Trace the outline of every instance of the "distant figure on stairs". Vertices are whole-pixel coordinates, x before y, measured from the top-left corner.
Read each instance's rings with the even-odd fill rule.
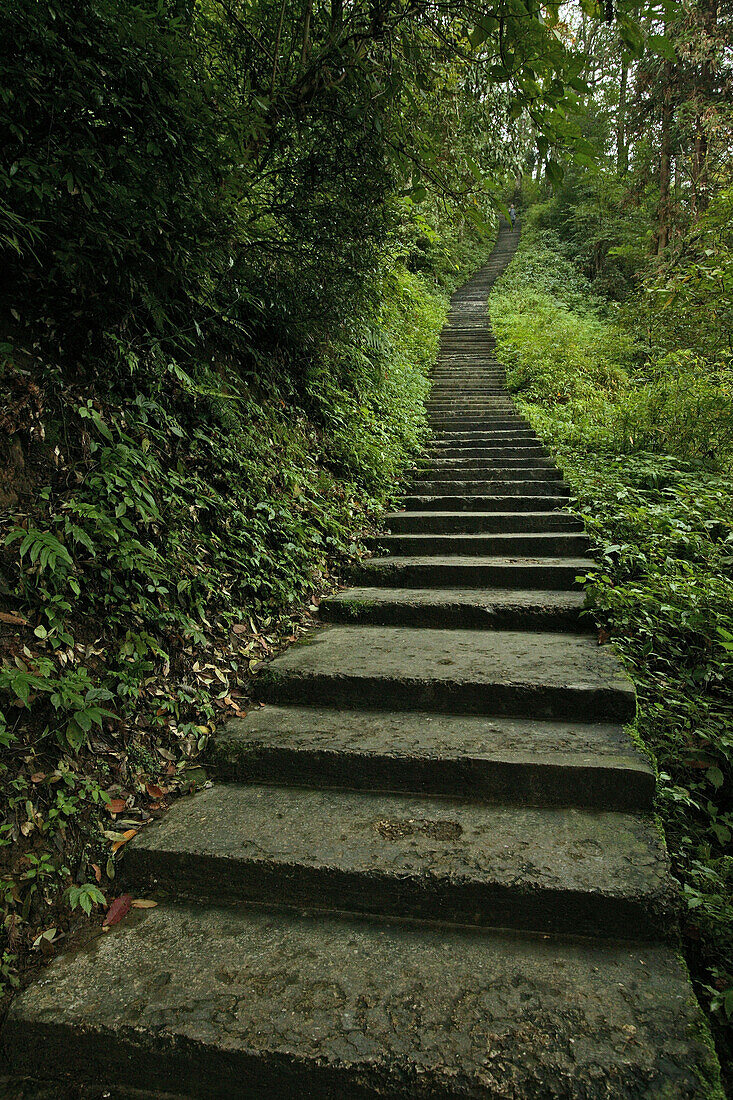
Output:
[[[512,230],[514,229],[516,221],[516,212],[514,204],[512,203],[509,210],[509,214]]]

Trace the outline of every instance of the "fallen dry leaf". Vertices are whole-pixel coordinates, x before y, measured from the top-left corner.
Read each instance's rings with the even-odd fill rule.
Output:
[[[94,871],[97,883],[101,882],[102,874],[101,868],[96,864],[92,862],[91,866]]]
[[[146,791],[151,799],[158,801],[163,797],[166,792],[160,787],[151,783],[146,783]]]
[[[27,625],[28,621],[24,618],[22,616],[6,612],[0,612],[0,621],[12,625]]]
[[[144,909],[156,907],[158,903],[156,901],[148,899],[133,899],[131,905],[133,909]]]
[[[126,916],[132,906],[133,900],[130,894],[123,894],[112,902],[103,921],[103,927],[109,927],[117,923]]]
[[[122,812],[125,808],[126,802],[122,799],[111,799],[109,803],[106,806],[107,811],[111,814],[116,814]]]
[[[34,784],[38,784],[42,782],[46,777],[46,773],[37,772],[39,773],[34,773],[31,777],[31,782]]]
[[[131,839],[138,834],[136,829],[127,829],[122,835],[121,839],[114,842],[112,848],[114,854]]]

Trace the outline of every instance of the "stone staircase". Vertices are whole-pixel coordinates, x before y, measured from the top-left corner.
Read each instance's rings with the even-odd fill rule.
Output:
[[[14,1073],[59,1078],[57,1095],[285,1098],[574,1098],[688,1098],[712,1095],[716,1071],[686,973],[674,949],[675,902],[663,843],[651,818],[654,774],[622,729],[635,713],[635,694],[611,648],[596,643],[575,578],[588,566],[583,528],[564,508],[568,490],[531,428],[514,410],[486,321],[486,294],[513,252],[516,236],[504,228],[487,266],[454,296],[429,399],[433,438],[403,504],[353,577],[354,587],[322,602],[323,627],[276,659],[259,678],[265,707],[228,726],[213,748],[217,785],[181,802],[130,845],[125,871],[136,892],[158,890],[159,908],[138,912],[78,954],[60,958],[14,1004],[3,1037]]]

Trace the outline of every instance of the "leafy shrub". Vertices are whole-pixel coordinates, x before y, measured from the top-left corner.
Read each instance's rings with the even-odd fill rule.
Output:
[[[637,733],[654,756],[658,771],[658,801],[675,873],[681,881],[688,914],[682,931],[697,990],[711,1013],[723,1053],[733,1013],[733,908],[731,904],[733,817],[733,498],[730,471],[733,448],[733,411],[730,375],[724,364],[712,370],[710,358],[684,348],[641,362],[638,354],[644,334],[625,330],[621,322],[636,315],[631,306],[623,314],[599,303],[588,284],[568,275],[568,246],[555,247],[547,230],[539,238],[531,228],[489,302],[492,319],[520,406],[555,454],[573,491],[572,502],[591,537],[598,566],[589,569],[584,583],[596,620],[613,639],[638,689]]]

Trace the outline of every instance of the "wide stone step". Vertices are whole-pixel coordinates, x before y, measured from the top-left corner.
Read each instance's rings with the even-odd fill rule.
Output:
[[[571,531],[583,532],[583,525],[579,518],[564,512],[428,512],[407,511],[387,514],[384,518],[385,531],[396,533],[426,533],[449,534]]]
[[[587,571],[589,564],[587,558],[508,558],[449,555],[442,558],[435,556],[392,556],[371,558],[351,567],[349,574],[352,583],[375,587],[422,588],[509,588],[517,590],[533,589],[549,591],[568,590],[578,588],[577,577]]]
[[[438,414],[428,416],[428,423],[434,435],[443,436],[456,431],[463,432],[480,430],[489,435],[501,435],[508,437],[515,435],[522,438],[527,434],[535,434],[531,428],[511,427],[494,427],[488,417],[459,413],[453,416]]]
[[[531,1097],[535,1100],[587,1100],[604,1090],[616,1100],[665,1095],[680,1100],[700,1100],[717,1071],[703,1031],[702,1017],[675,951],[662,944],[558,939],[515,933],[373,921],[248,907],[203,907],[178,903],[136,913],[83,949],[53,961],[41,981],[16,998],[3,1036],[8,1065],[17,1072],[55,1074],[60,1088],[89,1086],[121,1100],[138,1087],[146,1095],[172,1088],[196,1100],[270,1100],[300,1096],[315,1100],[372,1100],[379,1096],[405,1100],[447,1100],[459,1097]]]
[[[412,483],[412,494],[443,496],[475,496],[479,497],[496,496],[540,496],[569,497],[569,490],[563,482],[554,478],[536,476],[530,479],[518,479],[454,480],[448,479],[438,480],[420,479]]]
[[[261,785],[219,784],[175,803],[165,817],[140,833],[126,854],[127,873],[169,895],[306,907],[463,924],[614,938],[633,932],[640,939],[667,935],[674,927],[675,908],[664,845],[652,820],[638,815],[570,808],[510,807],[392,793]]]
[[[424,461],[437,460],[485,459],[491,461],[496,461],[502,458],[519,458],[529,462],[536,457],[549,458],[546,449],[536,440],[522,440],[515,444],[484,445],[471,443],[455,446],[434,443],[427,447],[424,453]]]
[[[545,631],[588,631],[592,629],[592,620],[581,614],[584,607],[584,597],[581,591],[518,591],[503,589],[411,589],[359,587],[325,598],[320,605],[320,618],[325,622],[351,624],[440,628]]]
[[[507,466],[501,460],[494,463],[473,466],[437,464],[431,463],[426,466],[418,468],[415,475],[418,479],[435,480],[477,481],[481,483],[490,480],[525,480],[561,481],[564,475],[548,461],[545,465],[536,465]]]
[[[431,434],[430,446],[435,447],[443,446],[454,447],[465,445],[476,447],[480,445],[487,446],[521,446],[523,442],[541,445],[536,433],[530,429],[509,430],[505,429],[492,430],[484,428],[480,430],[436,430]]]
[[[636,713],[635,692],[613,650],[598,645],[594,637],[563,633],[428,629],[392,627],[328,626],[297,643],[261,670],[255,684],[259,697],[266,702],[357,707],[393,707],[403,710],[433,710],[453,713],[520,716],[548,719],[594,721],[631,721]]]
[[[382,533],[367,540],[367,546],[377,553],[383,552],[397,555],[424,556],[436,555],[442,557],[452,554],[508,557],[513,555],[536,558],[547,557],[580,557],[587,552],[590,544],[588,538],[584,533],[563,532],[527,532],[503,533],[466,533],[462,534],[410,533],[389,534]]]
[[[527,495],[458,495],[454,494],[438,495],[412,493],[402,498],[401,502],[406,510],[458,511],[469,510],[486,512],[491,511],[539,512],[566,507],[568,502],[567,496]]]
[[[646,812],[652,810],[655,787],[654,773],[620,725],[546,722],[536,720],[390,711],[352,711],[346,724],[342,710],[319,707],[289,707],[265,706],[227,724],[212,742],[208,761],[219,778],[228,781],[376,790],[465,798],[480,802],[544,806],[583,806],[606,810]]]
[[[466,472],[485,469],[510,468],[517,469],[555,469],[554,461],[548,456],[538,455],[533,452],[523,457],[516,457],[496,456],[491,454],[480,457],[452,457],[446,458],[426,455],[419,457],[416,463],[416,468],[422,470],[431,470],[437,472],[449,471]]]

